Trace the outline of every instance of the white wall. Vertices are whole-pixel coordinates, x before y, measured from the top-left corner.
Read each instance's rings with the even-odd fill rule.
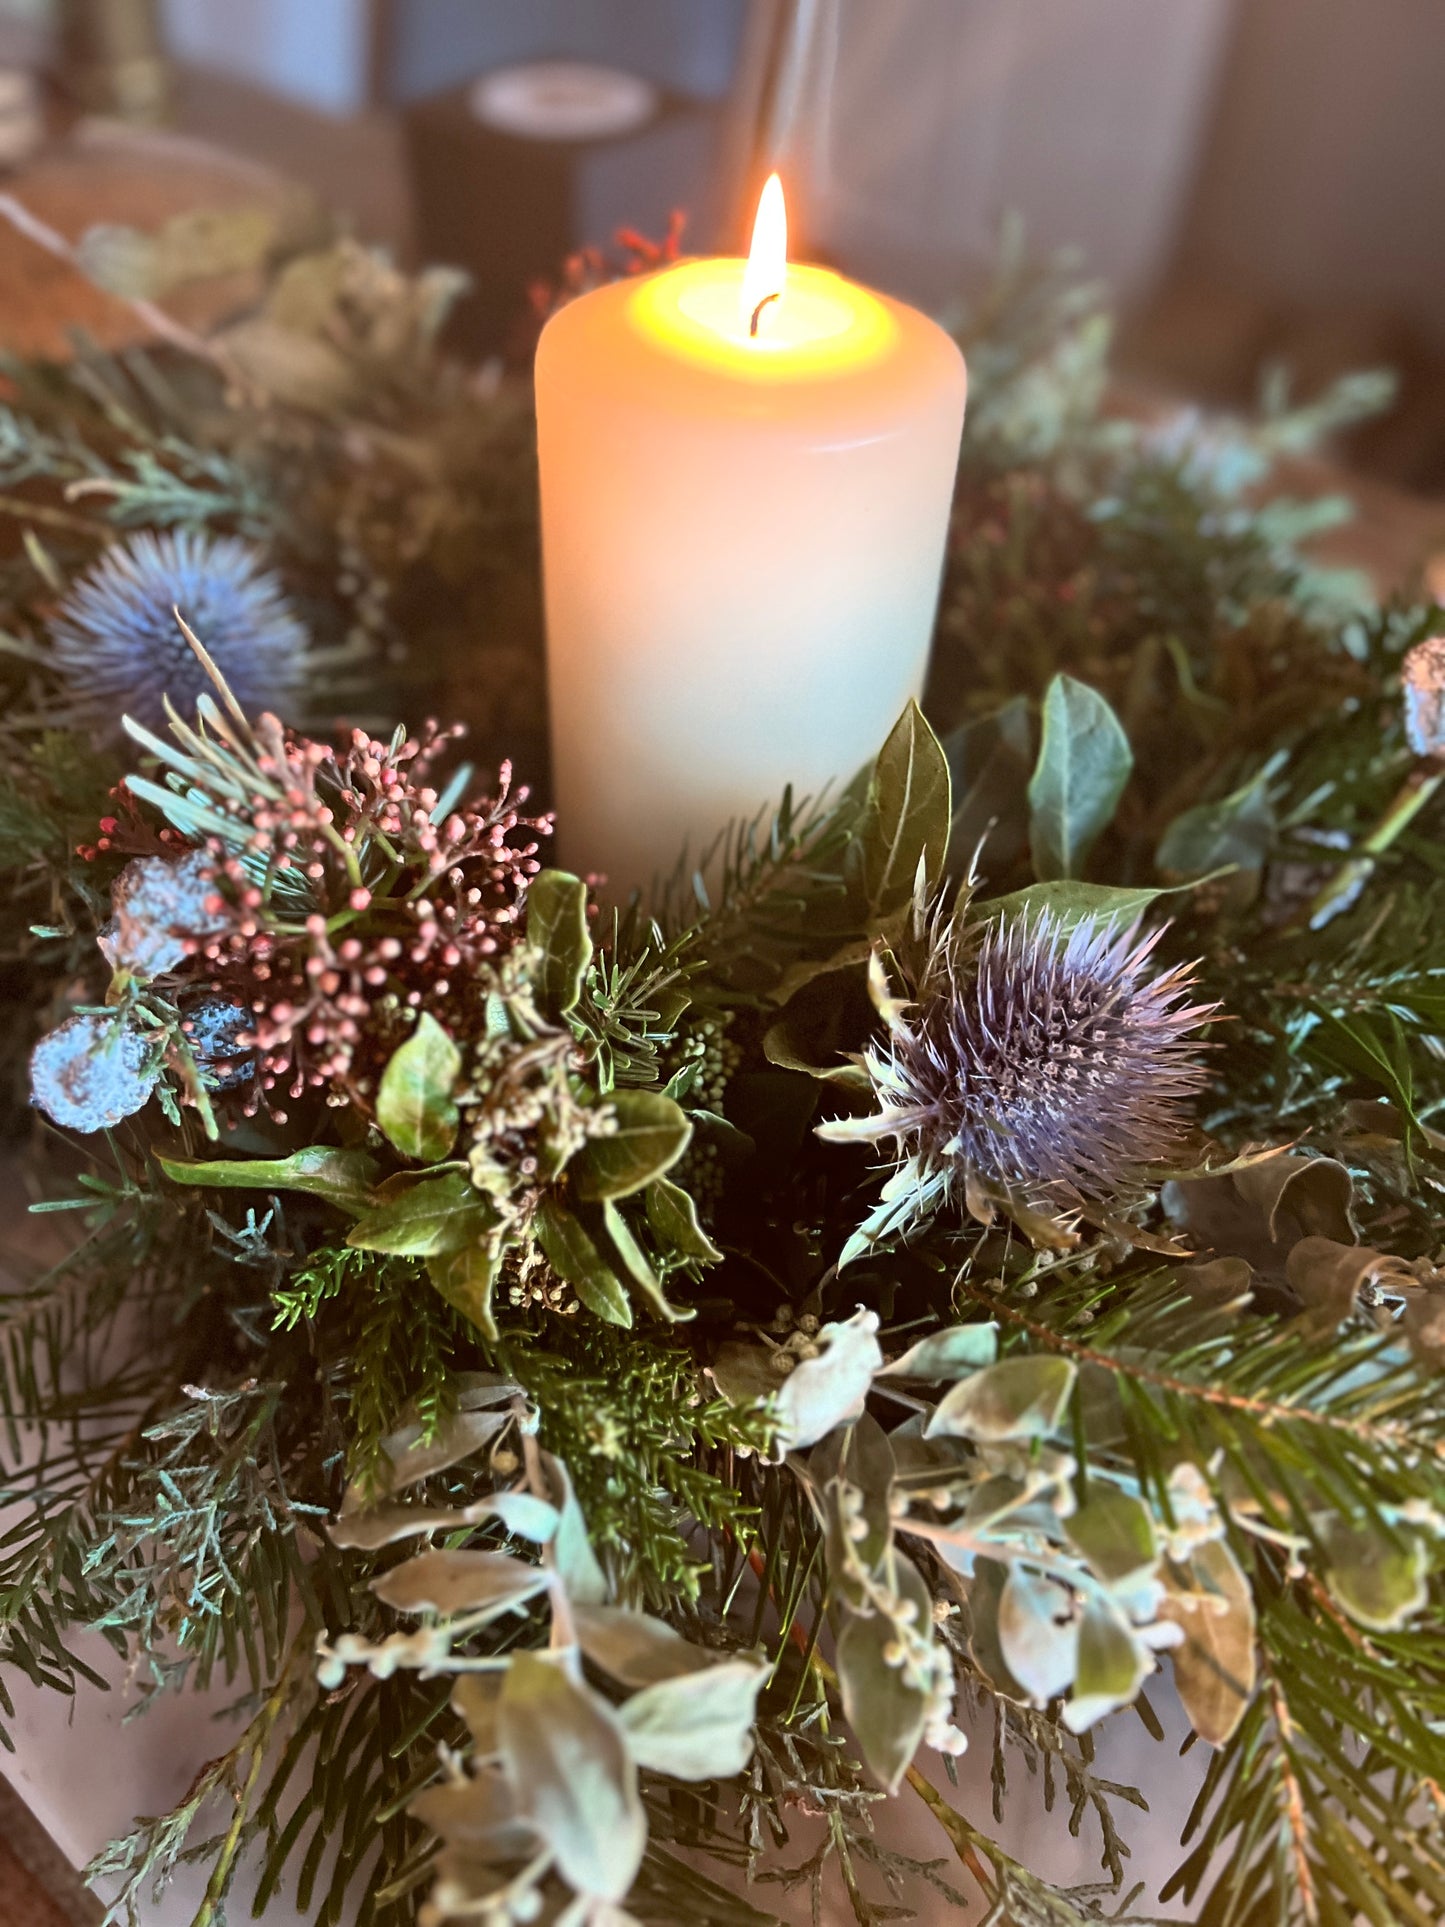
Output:
[[[163,0],[162,15],[170,51],[184,63],[219,71],[336,115],[355,112],[366,104],[369,26],[369,0]]]

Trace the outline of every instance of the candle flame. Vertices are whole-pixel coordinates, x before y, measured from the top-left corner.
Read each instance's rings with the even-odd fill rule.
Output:
[[[761,194],[742,284],[743,321],[749,335],[755,337],[766,324],[771,308],[781,297],[785,288],[787,259],[787,219],[782,183],[776,172],[767,179]]]

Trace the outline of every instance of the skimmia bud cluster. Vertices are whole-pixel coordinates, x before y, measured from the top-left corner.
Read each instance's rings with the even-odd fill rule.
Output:
[[[228,822],[209,838],[215,888],[206,911],[218,926],[191,941],[192,973],[249,1006],[253,1021],[241,1040],[259,1053],[259,1074],[246,1100],[248,1110],[300,1097],[307,1087],[328,1089],[336,1100],[368,1100],[385,1059],[423,1004],[464,1006],[479,974],[513,944],[527,884],[538,869],[536,837],[550,830],[549,820],[523,815],[526,788],[512,789],[510,765],[503,765],[495,798],[451,804],[430,781],[436,760],[458,732],[434,728],[381,741],[357,729],[342,750],[293,734],[267,716],[255,730],[251,789],[215,799]]]

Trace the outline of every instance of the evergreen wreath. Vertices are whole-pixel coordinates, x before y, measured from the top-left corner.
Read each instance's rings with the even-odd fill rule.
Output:
[[[607,917],[546,855],[550,822],[505,767],[482,784],[446,730],[390,726],[469,626],[482,752],[506,740],[540,773],[529,403],[523,380],[469,380],[433,349],[446,286],[406,280],[348,242],[275,263],[262,308],[206,344],[9,367],[0,434],[4,518],[0,832],[8,1114],[68,1238],[3,1300],[1,1505],[23,1508],[0,1546],[0,1661],[61,1691],[86,1689],[72,1634],[98,1627],[156,1695],[224,1676],[246,1695],[247,1723],[171,1814],[142,1822],[93,1866],[126,1910],[189,1853],[212,1869],[201,1921],[216,1922],[244,1851],[317,1922],[764,1922],[767,1880],[814,1888],[836,1864],[859,1923],[887,1920],[905,1874],[1022,1927],[1130,1919],[1125,1807],[1145,1800],[1095,1771],[1091,1733],[1110,1716],[1161,1729],[1150,1701],[1170,1680],[1209,1759],[1171,1888],[1210,1927],[1433,1927],[1445,1911],[1445,1644],[1442,1633],[1445,1102],[1444,621],[1310,566],[1297,546],[1323,516],[1268,493],[1273,459],[1380,402],[1370,377],[1303,411],[1138,428],[1102,412],[1108,324],[1094,294],[1007,243],[996,285],[962,328],[973,388],[930,691],[850,787],[726,829],[705,871]],[[1036,1771],[1058,1826],[1099,1823],[1104,1881],[1064,1891],[1012,1858],[943,1786],[967,1729],[993,1751],[996,1810]],[[937,1862],[891,1852],[878,1790],[924,1802],[940,1828]],[[154,692],[117,742],[112,690]],[[342,674],[357,724],[322,727]],[[822,1817],[817,1850],[794,1844],[798,1813]]]

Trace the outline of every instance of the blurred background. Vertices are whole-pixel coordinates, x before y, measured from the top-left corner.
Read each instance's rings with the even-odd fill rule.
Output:
[[[686,213],[685,249],[739,249],[765,169],[783,167],[798,251],[939,311],[985,271],[1003,215],[1017,212],[1035,249],[1072,246],[1118,299],[1125,375],[1207,403],[1247,404],[1270,366],[1287,365],[1300,393],[1351,367],[1390,365],[1401,380],[1397,407],[1356,432],[1347,454],[1354,467],[1412,492],[1445,492],[1445,165],[1436,107],[1445,68],[1443,0],[966,0],[482,0],[0,0],[0,151],[20,183],[39,165],[45,217],[73,238],[85,218],[156,226],[215,172],[264,169],[306,186],[403,261],[448,260],[469,270],[474,290],[455,321],[457,346],[481,355],[507,347],[535,281],[557,276],[564,257],[625,227],[661,238],[675,209]],[[0,338],[27,349],[25,303],[10,275]]]

